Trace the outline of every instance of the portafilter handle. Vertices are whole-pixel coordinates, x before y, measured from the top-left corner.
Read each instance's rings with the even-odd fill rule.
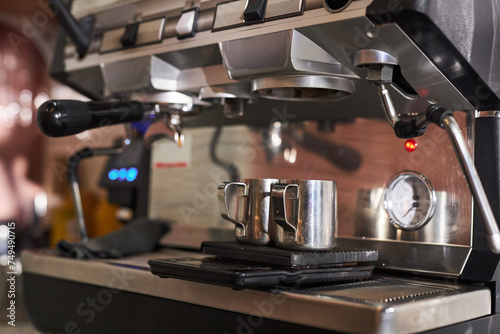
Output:
[[[86,102],[71,100],[50,100],[43,103],[38,109],[37,118],[37,122],[41,132],[50,137],[62,137],[77,134],[86,130],[109,125],[133,122],[140,120],[154,110],[154,104],[134,101],[96,102]]]

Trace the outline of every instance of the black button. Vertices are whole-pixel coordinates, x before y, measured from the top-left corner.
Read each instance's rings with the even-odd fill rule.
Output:
[[[132,23],[134,24],[130,24],[125,27],[125,31],[121,39],[120,40],[123,47],[127,47],[135,45],[137,38],[137,34],[139,26],[139,23]]]
[[[244,17],[246,22],[257,21],[263,22],[264,20],[265,13],[267,4],[267,0],[248,0],[247,6],[244,12]]]

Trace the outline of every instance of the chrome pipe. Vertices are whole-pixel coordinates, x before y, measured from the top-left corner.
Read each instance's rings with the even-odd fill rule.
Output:
[[[430,123],[427,119],[427,113],[423,113],[415,120],[415,124],[418,128],[423,129],[427,127]]]
[[[393,128],[394,128],[396,123],[400,120],[393,103],[390,94],[386,85],[382,83],[377,85],[379,91],[379,95],[382,103],[382,106],[385,112],[386,117],[392,127]]]
[[[80,235],[82,241],[87,241],[88,237],[82,203],[80,190],[79,185],[77,179],[73,179],[70,183],[70,187],[76,219]]]
[[[445,117],[444,116],[443,125],[448,134],[457,156],[459,159],[461,166],[474,199],[479,211],[483,224],[487,234],[487,238],[490,250],[496,254],[500,254],[500,232],[495,218],[473,161],[459,127],[453,116],[450,115]]]

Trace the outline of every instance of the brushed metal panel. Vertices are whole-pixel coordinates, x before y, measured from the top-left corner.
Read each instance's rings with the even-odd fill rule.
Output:
[[[175,67],[161,59],[154,56],[148,56],[140,58],[134,58],[114,63],[102,64],[101,67],[102,74],[108,93],[137,91],[168,90],[176,91],[177,86],[177,81],[180,71]]]
[[[458,277],[462,272],[471,252],[471,248],[466,246],[457,246],[438,244],[406,242],[402,241],[396,242],[392,240],[378,240],[358,238],[339,238],[338,243],[340,247],[349,248],[359,248],[376,249],[379,253],[378,268],[402,271],[410,273],[431,274],[436,276],[451,277]]]

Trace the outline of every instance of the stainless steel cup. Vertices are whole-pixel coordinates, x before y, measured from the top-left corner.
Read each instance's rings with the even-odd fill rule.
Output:
[[[336,245],[337,222],[337,211],[336,182],[319,180],[281,180],[280,183],[274,184],[272,188],[272,201],[274,220],[277,223],[275,241],[277,247],[285,249],[312,251],[332,249]]]
[[[271,187],[274,183],[278,183],[279,179],[245,179],[240,182],[224,182],[218,188],[218,197],[220,210],[223,218],[235,224],[236,236],[237,242],[245,244],[262,245],[267,245],[274,242],[275,225],[273,221],[270,201]],[[236,187],[236,200],[244,199],[243,210],[242,214],[236,213],[235,219],[229,215],[228,192],[232,187]]]

